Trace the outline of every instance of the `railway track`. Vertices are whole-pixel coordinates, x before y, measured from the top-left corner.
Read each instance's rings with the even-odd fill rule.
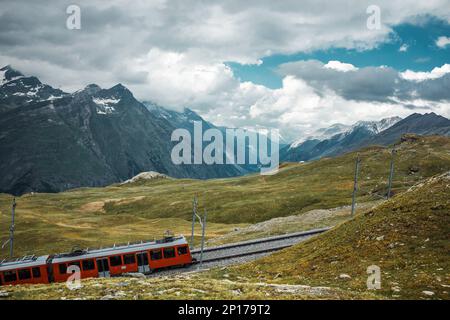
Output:
[[[230,244],[205,248],[203,252],[203,263],[209,263],[224,260],[240,258],[247,256],[260,255],[283,249],[305,240],[310,237],[328,230],[331,228],[322,228],[307,231],[294,233],[246,241]],[[191,250],[193,257],[197,259],[196,264],[198,264],[200,259],[200,249]]]
[[[323,228],[306,231],[264,238],[217,246],[204,248],[203,259],[203,268],[220,267],[250,261],[267,255],[273,252],[289,247],[305,240],[313,236],[329,230],[331,228]],[[147,276],[149,277],[157,277],[163,275],[168,275],[196,271],[200,262],[200,249],[191,250],[191,253],[196,260],[193,264],[184,268],[180,268],[160,270]]]
[[[307,230],[309,231],[291,233],[283,235],[245,241],[213,247],[208,247],[203,250],[203,263],[208,263],[221,260],[225,260],[260,254],[268,253],[289,247],[312,236],[329,230],[331,228],[322,228],[321,229]],[[196,249],[191,251],[193,257],[197,259],[197,263],[199,263],[200,257],[200,249]]]

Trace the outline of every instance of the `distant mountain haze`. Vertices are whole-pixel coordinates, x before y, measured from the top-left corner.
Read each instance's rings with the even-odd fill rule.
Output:
[[[359,148],[371,145],[389,145],[398,141],[403,134],[410,133],[425,135],[441,135],[450,136],[450,120],[434,113],[420,114],[415,113],[403,119],[396,117],[387,118],[379,121],[360,121],[351,126],[335,125],[327,129],[320,129],[319,132],[327,132],[340,131],[336,134],[331,136],[326,134],[314,136],[306,139],[301,139],[285,147],[280,150],[280,157],[282,161],[305,161],[317,159],[326,156],[333,156],[358,149]]]

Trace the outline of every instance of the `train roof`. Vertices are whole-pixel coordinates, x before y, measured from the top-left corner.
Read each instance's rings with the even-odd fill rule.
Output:
[[[187,242],[184,236],[180,236],[178,237],[167,237],[161,240],[125,244],[111,247],[96,249],[91,249],[79,250],[68,253],[62,253],[50,256],[48,255],[38,257],[34,256],[28,256],[13,260],[6,260],[0,261],[0,271],[38,266],[41,265],[46,264],[48,259],[52,257],[52,263],[61,263],[87,259],[98,258],[108,256],[148,250],[187,244]]]
[[[125,254],[131,252],[135,252],[161,248],[179,245],[187,244],[186,239],[182,236],[177,237],[172,237],[161,240],[129,244],[116,246],[105,248],[89,250],[80,250],[76,252],[58,254],[53,257],[52,263],[60,263],[80,260],[84,259],[88,259],[97,258],[114,255]]]
[[[38,266],[45,265],[49,256],[50,255],[41,256],[37,257],[33,255],[34,256],[27,256],[13,260],[6,260],[0,261],[0,271],[4,271],[14,269],[32,267]]]

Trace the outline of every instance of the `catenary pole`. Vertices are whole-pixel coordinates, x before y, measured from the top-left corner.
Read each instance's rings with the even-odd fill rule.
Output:
[[[15,212],[16,204],[15,197],[13,198],[12,207],[12,219],[10,229],[10,258],[14,257],[13,256],[14,244],[14,239],[15,221]]]
[[[207,215],[207,211],[205,208],[204,213],[204,215],[202,225],[202,239],[201,246],[200,263],[200,269],[202,268],[203,262],[203,255],[204,247],[205,237],[206,221]]]
[[[360,162],[361,162],[359,154],[358,153],[355,163],[354,182],[354,184],[352,198],[351,216],[353,217],[355,213],[356,202],[356,198],[358,183],[358,177]]]
[[[390,169],[389,180],[388,187],[387,198],[388,200],[391,196],[392,183],[394,171],[394,165],[395,149],[392,149],[391,156]]]
[[[191,237],[190,246],[192,250],[194,247],[194,235],[195,221],[197,206],[197,198],[198,197],[194,196],[193,203],[193,211],[192,220]]]

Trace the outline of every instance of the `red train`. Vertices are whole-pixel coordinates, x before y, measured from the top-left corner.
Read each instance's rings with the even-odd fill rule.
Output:
[[[38,257],[30,256],[11,261],[4,261],[0,263],[0,285],[33,284],[40,283],[65,282],[71,274],[67,270],[69,266],[74,265],[80,267],[81,278],[100,277],[109,277],[131,272],[149,273],[155,270],[169,267],[190,265],[193,261],[187,241],[184,237],[166,237],[161,240],[112,247],[92,250],[76,250],[69,253],[42,256]]]

